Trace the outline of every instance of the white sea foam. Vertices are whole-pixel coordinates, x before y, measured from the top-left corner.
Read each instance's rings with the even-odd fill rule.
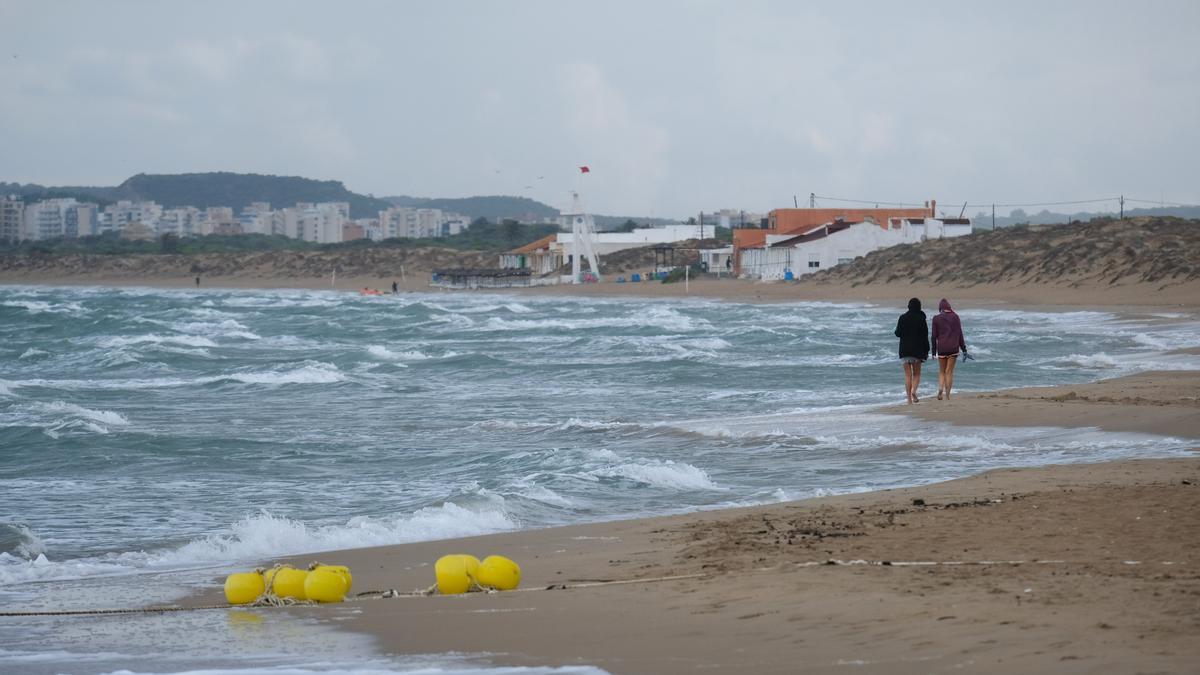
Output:
[[[212,378],[204,378],[211,381],[232,380],[249,384],[324,384],[337,382],[345,380],[345,376],[335,365],[322,362],[312,362],[296,368],[253,372],[240,372]]]
[[[394,352],[382,346],[376,345],[371,345],[366,348],[366,352],[373,357],[378,359],[398,362],[405,358],[401,353]],[[404,363],[396,363],[402,367],[407,367]]]
[[[423,508],[413,513],[384,518],[356,516],[341,524],[316,526],[266,513],[250,516],[234,524],[228,532],[191,542],[175,550],[159,554],[154,563],[161,565],[187,565],[199,562],[250,561],[285,555],[462,537],[515,529],[519,524],[502,511],[473,511],[448,502],[440,506]]]
[[[260,340],[261,336],[249,330],[247,326],[233,319],[225,319],[217,322],[175,322],[170,324],[171,328],[179,332],[227,338],[237,338],[249,340]]]
[[[118,336],[110,337],[100,340],[100,347],[113,348],[150,343],[155,344],[171,343],[194,347],[218,347],[217,343],[205,337],[190,335],[170,335],[147,334],[136,336]]]
[[[1119,366],[1117,360],[1105,353],[1100,352],[1092,355],[1072,354],[1057,361],[1068,366],[1074,366],[1091,369],[1111,369]]]
[[[371,345],[366,348],[367,353],[376,358],[384,360],[395,361],[423,361],[442,358],[449,358],[460,355],[457,352],[449,351],[437,356],[427,354],[423,352],[415,350],[411,350],[395,351],[380,345]]]
[[[77,418],[94,421],[112,426],[124,426],[129,424],[128,419],[120,413],[104,410],[96,410],[61,401],[57,401],[49,403],[35,403],[30,406],[34,411],[56,414],[63,414]]]
[[[717,490],[722,489],[714,483],[705,471],[690,464],[668,460],[644,460],[637,462],[628,462],[613,466],[592,470],[587,474],[598,477],[625,478],[660,488],[679,490]]]
[[[133,354],[123,348],[106,351],[96,362],[107,367],[115,367],[139,362],[139,359]]]
[[[73,302],[69,302],[60,304],[42,301],[28,300],[20,300],[0,303],[0,306],[4,306],[24,309],[31,314],[48,313],[66,313],[75,314],[87,312],[80,304]]]
[[[31,347],[23,352],[18,358],[22,360],[48,355],[49,353],[43,350]]]
[[[17,523],[0,523],[0,553],[8,554],[17,558],[32,560],[44,554],[46,548],[44,542],[28,526]]]
[[[43,554],[29,561],[7,553],[0,553],[0,585],[116,574],[126,574],[149,570],[171,569],[218,563],[251,562],[279,556],[471,536],[516,529],[520,524],[501,509],[473,510],[448,502],[441,505],[391,517],[354,517],[340,524],[313,525],[264,512],[238,521],[224,532],[195,540],[174,549],[145,552],[139,551],[72,560],[53,561]]]
[[[513,487],[516,496],[560,507],[568,507],[574,504],[572,500],[542,485],[536,484],[530,481],[522,481]]]
[[[640,327],[655,328],[677,332],[686,332],[712,326],[706,319],[691,318],[671,308],[653,307],[651,309],[631,316],[576,319],[560,318],[538,319],[506,319],[499,317],[492,317],[482,326],[486,330],[509,331],[527,331],[553,329],[574,330],[584,330],[602,328],[623,328]]]

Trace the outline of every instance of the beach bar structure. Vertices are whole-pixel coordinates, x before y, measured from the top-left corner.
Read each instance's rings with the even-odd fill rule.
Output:
[[[506,269],[527,269],[538,276],[554,273],[563,265],[574,263],[574,232],[563,232],[542,238],[526,245],[500,254],[499,267]],[[634,229],[630,232],[601,232],[592,234],[592,246],[599,257],[627,249],[666,244],[698,238],[701,229],[696,225],[675,225],[669,225]]]
[[[486,269],[452,268],[433,270],[430,283],[432,287],[454,289],[505,288],[522,287],[531,286],[531,274],[529,269]]]

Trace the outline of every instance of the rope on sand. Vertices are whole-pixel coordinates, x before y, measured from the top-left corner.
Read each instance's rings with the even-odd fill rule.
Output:
[[[480,592],[490,594],[503,594],[529,592],[538,592],[556,590],[570,590],[606,586],[652,583],[701,578],[712,575],[708,573],[693,573],[695,574],[676,575],[657,577],[572,583],[553,584],[543,587],[521,588],[505,591],[499,591],[473,584],[469,592]],[[391,589],[384,591],[367,591],[357,594],[356,599],[408,598],[419,597],[427,597],[436,594],[436,584],[427,588],[410,592],[402,592],[395,589]]]
[[[1009,566],[1038,564],[1063,565],[1101,564],[1106,563],[1132,566],[1157,563],[1131,560],[1119,561],[1082,561],[1038,559],[1028,560],[991,560],[969,561],[894,561],[888,560],[870,561],[862,559],[848,560],[829,559],[822,561],[810,561],[791,563],[796,567],[841,566]],[[1157,564],[1166,565],[1186,565],[1186,562],[1161,561]],[[761,568],[761,572],[773,568]]]
[[[256,607],[274,607],[300,605],[313,605],[311,602],[288,601],[265,592],[255,603],[244,605],[219,604],[188,606],[67,610],[39,611],[0,611],[0,617],[71,616],[158,613],[219,609],[242,609]],[[566,590],[606,586],[662,582],[707,577],[708,573],[693,574],[633,579],[595,581],[570,584],[553,584],[543,587],[516,589],[509,591],[497,591],[476,586],[474,590],[490,594]],[[427,597],[434,594],[435,585],[429,588],[410,592],[401,592],[394,589],[362,592],[346,602],[371,599]]]
[[[798,568],[833,566],[851,567],[856,566],[884,567],[979,566],[1059,565],[1099,564],[1106,562],[1131,566],[1156,564],[1167,565],[1186,565],[1186,562],[1166,561],[1157,562],[1129,560],[1116,561],[1023,560],[937,561],[845,560],[830,559],[821,561],[808,561],[791,563]],[[253,607],[305,605],[313,604],[308,602],[289,601],[265,592],[253,605],[211,604],[207,605],[134,608],[95,609],[40,611],[0,611],[0,617],[67,616],[157,613],[220,609],[239,609]],[[696,573],[682,575],[572,583],[552,584],[544,587],[520,588],[505,592],[474,586],[472,591],[490,594],[569,590],[609,586],[665,582],[710,577],[713,573]],[[346,602],[371,599],[428,597],[436,594],[436,585],[427,588],[404,593],[395,589],[361,592]],[[759,568],[760,572],[777,571],[779,568]]]

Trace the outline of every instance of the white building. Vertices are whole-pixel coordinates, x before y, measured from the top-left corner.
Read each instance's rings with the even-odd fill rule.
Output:
[[[128,200],[121,200],[104,208],[100,224],[99,231],[120,231],[131,223],[139,222],[156,230],[164,207],[152,201],[136,202]]]
[[[82,204],[71,198],[46,200],[28,205],[24,208],[23,222],[19,238],[39,240],[60,237],[68,237],[72,238],[90,235],[96,233],[96,207],[92,204]]]
[[[296,238],[316,243],[337,243],[343,241],[343,227],[350,222],[349,215],[349,204],[345,202],[326,202],[314,204],[298,204],[295,218]]]
[[[21,239],[24,219],[24,202],[18,197],[14,195],[0,198],[0,241],[15,241]]]
[[[379,212],[379,226],[384,238],[438,238],[458,234],[469,227],[469,221],[465,216],[432,208],[392,207]]]
[[[602,232],[594,234],[594,243],[597,254],[601,256],[621,250],[659,244],[665,244],[699,238],[699,225],[677,224],[637,229],[630,232]],[[568,249],[572,242],[572,233],[566,232],[557,235],[557,245],[561,251]]]
[[[545,274],[557,269],[569,261],[573,262],[572,254],[573,233],[564,232],[555,234],[502,254],[499,261],[500,267],[504,269],[531,269],[535,275]],[[592,234],[592,243],[596,253],[599,257],[626,249],[662,244],[667,244],[697,238],[699,234],[699,225],[676,224],[656,227],[637,229],[630,232],[601,232]]]
[[[849,261],[878,249],[905,243],[918,243],[927,239],[963,236],[971,233],[970,219],[892,218],[886,228],[872,222],[848,223],[839,221],[820,226],[800,235],[768,235],[762,246],[745,248],[740,251],[741,276],[766,280],[780,280],[802,276]]]
[[[159,234],[171,234],[182,237],[195,236],[201,232],[204,215],[200,209],[193,207],[165,208],[159,219],[157,230]]]
[[[714,226],[730,229],[741,227],[756,227],[769,216],[764,213],[750,212],[737,209],[722,209],[714,212],[700,214],[700,219],[708,232],[712,232]],[[710,237],[714,235],[705,234]]]
[[[273,234],[273,214],[269,202],[253,202],[248,206],[244,207],[238,217],[238,221],[244,234]]]

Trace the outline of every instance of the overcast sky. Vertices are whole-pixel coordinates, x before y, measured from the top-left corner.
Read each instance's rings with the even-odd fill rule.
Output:
[[[49,184],[115,185],[132,174],[228,170],[342,180],[354,192],[426,196],[525,195],[562,208],[575,187],[594,212],[678,217],[719,208],[766,210],[817,195],[890,201],[1050,202],[1118,195],[1196,203],[1200,190],[1200,2],[932,3],[658,2],[244,2],[75,2],[0,0],[0,180]]]

